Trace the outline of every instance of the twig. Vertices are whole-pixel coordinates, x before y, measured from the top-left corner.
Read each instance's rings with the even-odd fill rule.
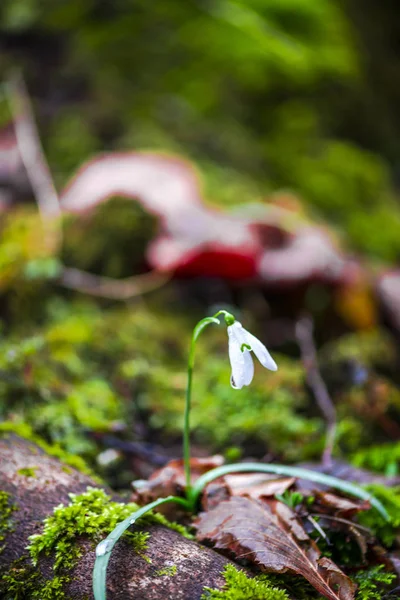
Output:
[[[171,274],[167,273],[161,273],[154,271],[120,280],[99,276],[73,268],[64,267],[61,275],[59,281],[64,287],[95,296],[100,297],[118,300],[127,300],[163,286],[171,279]]]
[[[54,185],[48,164],[43,151],[34,118],[32,107],[24,81],[20,75],[13,75],[6,84],[11,112],[13,117],[14,127],[18,149],[34,194],[40,214],[45,225],[47,235],[53,247],[59,247],[61,240],[61,230],[58,218],[61,214],[57,191]]]
[[[313,393],[319,407],[325,419],[327,426],[326,439],[324,451],[322,457],[322,463],[324,467],[329,467],[332,463],[332,455],[336,433],[337,420],[335,407],[322,377],[318,366],[316,350],[313,338],[313,323],[311,318],[307,317],[302,317],[296,324],[295,332],[297,341],[299,345],[302,360],[306,373],[307,381]]]
[[[330,546],[330,542],[326,534],[322,528],[316,520],[310,515],[309,514],[306,518],[311,524],[314,528]]]
[[[94,439],[99,439],[102,444],[107,448],[116,449],[127,455],[139,458],[153,465],[160,467],[165,466],[168,461],[167,457],[156,450],[153,445],[149,443],[139,442],[125,441],[111,435],[101,436],[94,435]]]
[[[352,528],[357,529],[372,536],[372,533],[370,529],[350,520],[331,515],[327,515],[323,513],[312,513],[310,516],[322,519],[330,520],[348,525]]]

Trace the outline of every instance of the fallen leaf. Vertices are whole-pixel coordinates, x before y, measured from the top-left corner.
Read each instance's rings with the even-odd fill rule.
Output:
[[[294,511],[289,506],[282,502],[275,500],[268,503],[269,512],[279,518],[278,519],[279,523],[284,525],[286,531],[290,532],[299,541],[309,541],[309,537],[303,527]]]
[[[207,485],[203,490],[201,504],[204,510],[208,511],[214,508],[221,502],[228,499],[232,496],[244,496],[262,500],[273,497],[277,494],[282,494],[294,484],[296,478],[290,477],[278,477],[272,474],[254,473],[237,473],[218,478]]]
[[[339,517],[348,519],[350,518],[359,512],[370,509],[371,507],[370,503],[366,501],[358,501],[348,499],[329,492],[315,492],[316,503],[313,505],[313,509],[316,507],[329,510],[329,514],[333,514]]]
[[[282,494],[286,491],[295,483],[295,477],[278,477],[274,475],[251,473],[249,474],[241,474],[225,475],[224,480],[232,496],[247,496],[254,499],[260,499],[273,496],[277,494]]]
[[[257,501],[242,497],[234,497],[229,500],[221,503],[213,510],[200,516],[197,523],[197,537],[200,541],[211,540],[217,548],[229,550],[235,553],[237,558],[245,557],[258,565],[261,569],[280,573],[289,572],[301,575],[320,593],[330,600],[353,600],[356,587],[346,575],[329,559],[321,556],[318,548],[303,530],[300,535],[301,524],[297,523],[295,530],[292,523],[289,532],[287,528],[290,508],[286,507],[278,518],[267,506]]]
[[[132,500],[142,505],[150,502],[160,497],[164,497],[170,495],[180,495],[185,487],[185,477],[183,459],[176,459],[171,461],[164,467],[154,472],[147,481],[132,482],[134,492]],[[190,460],[191,470],[191,479],[192,483],[201,475],[212,469],[222,465],[224,461],[223,457],[219,455],[203,458],[193,458]]]

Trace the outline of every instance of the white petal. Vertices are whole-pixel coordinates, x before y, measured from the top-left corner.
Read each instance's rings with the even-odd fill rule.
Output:
[[[227,330],[229,338],[231,339],[235,339],[239,345],[241,347],[243,343],[246,343],[246,336],[247,332],[243,327],[240,322],[236,321],[232,324],[232,325],[228,326]]]
[[[251,351],[249,351],[245,349],[242,353],[243,354],[244,364],[244,385],[249,386],[253,378],[254,374],[254,365],[252,356],[250,352]]]
[[[229,335],[229,356],[232,370],[231,379],[231,384],[234,389],[241,389],[245,383],[245,359],[242,351],[241,350],[241,346],[237,341],[235,336]]]
[[[262,365],[266,368],[272,371],[276,371],[278,368],[275,362],[268,351],[264,344],[254,336],[245,330],[245,341],[251,348]]]
[[[254,367],[252,358],[249,351],[245,349],[242,352],[242,346],[246,341],[246,331],[238,321],[236,321],[230,326],[227,329],[229,340],[229,356],[232,369],[231,380],[231,384],[234,389],[240,389],[245,385],[249,385],[252,380],[254,373]]]

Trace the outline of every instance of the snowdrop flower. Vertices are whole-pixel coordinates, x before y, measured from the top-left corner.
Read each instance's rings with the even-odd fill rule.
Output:
[[[254,366],[251,352],[252,350],[260,362],[263,366],[272,371],[276,371],[278,367],[265,346],[254,336],[244,329],[240,322],[226,317],[229,342],[229,356],[232,370],[231,379],[231,384],[234,389],[239,389],[250,384],[254,375]]]

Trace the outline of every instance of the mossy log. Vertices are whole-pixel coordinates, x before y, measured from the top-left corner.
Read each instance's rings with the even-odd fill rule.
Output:
[[[0,489],[7,493],[14,510],[11,516],[10,527],[5,532],[4,548],[0,555],[0,574],[21,573],[21,563],[26,570],[23,576],[27,590],[29,578],[40,583],[53,581],[55,576],[53,569],[54,556],[41,558],[36,568],[32,567],[27,550],[29,535],[41,533],[44,518],[52,514],[54,508],[61,503],[66,505],[70,502],[69,493],[81,494],[88,486],[101,487],[88,476],[62,464],[58,459],[50,456],[35,444],[11,433],[0,439]],[[183,537],[179,533],[160,525],[152,525],[145,528],[150,534],[146,554],[146,560],[123,539],[116,545],[108,567],[107,587],[109,600],[147,599],[151,600],[180,599],[195,600],[200,598],[204,587],[221,588],[225,583],[221,571],[230,562],[215,552]],[[95,544],[92,539],[76,539],[81,555],[68,575],[67,580],[60,578],[62,590],[46,597],[82,600],[92,599],[92,573],[95,557]],[[6,598],[33,598],[40,597],[29,592],[25,595],[3,590]]]

